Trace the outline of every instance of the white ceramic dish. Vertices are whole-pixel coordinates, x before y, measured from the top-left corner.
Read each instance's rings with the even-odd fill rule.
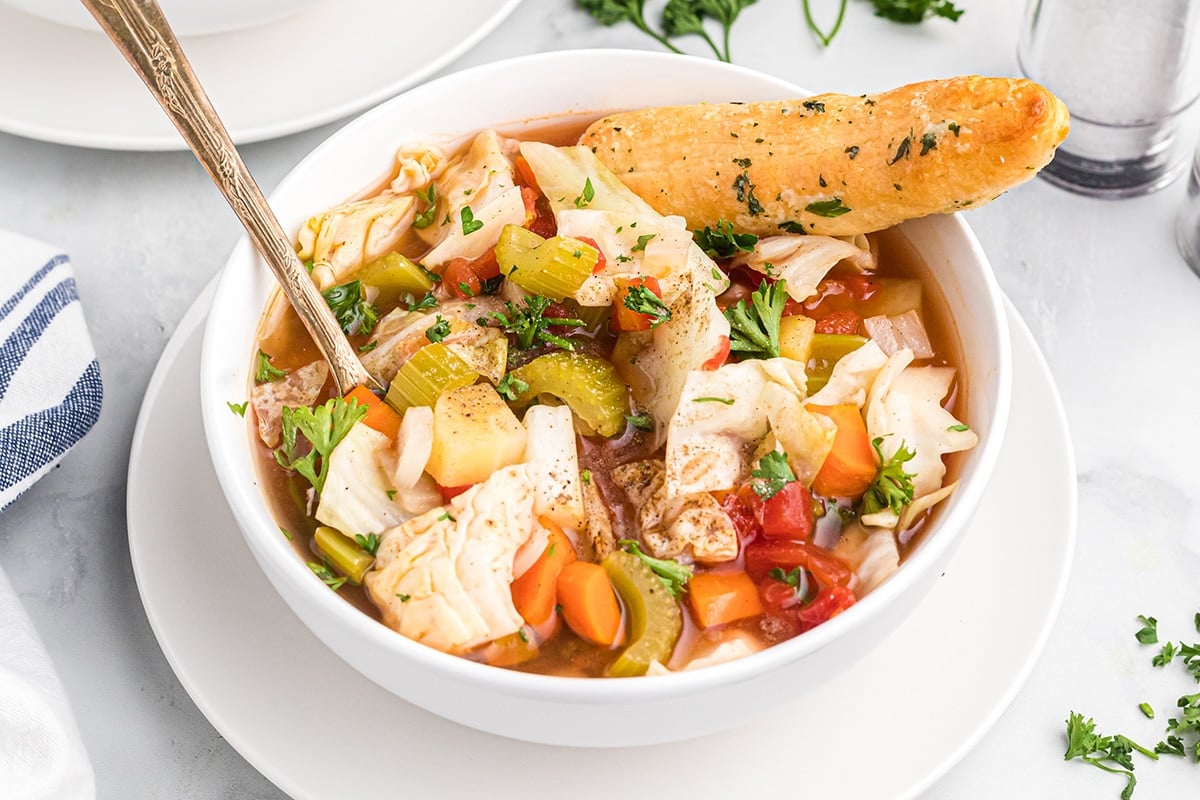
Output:
[[[367,108],[437,72],[480,41],[514,10],[521,0],[463,0],[417,3],[376,0],[329,0],[281,21],[245,30],[182,40],[186,53],[236,143],[256,142],[311,128]],[[121,150],[184,150],[182,140],[131,68],[102,33],[68,28],[0,4],[0,104],[0,131],[55,143]],[[421,30],[398,45],[395,31]],[[311,58],[311,43],[319,43],[321,58]],[[370,26],[350,24],[346,20],[370,20]]]
[[[960,488],[941,511],[936,533],[925,538],[898,573],[845,613],[813,631],[748,658],[711,668],[648,679],[614,680],[565,679],[499,669],[450,656],[407,640],[344,603],[317,581],[281,536],[258,490],[245,424],[229,414],[227,402],[245,397],[256,324],[275,282],[245,241],[236,248],[219,283],[206,332],[201,381],[205,426],[216,473],[253,554],[285,601],[326,645],[366,676],[400,696],[449,719],[498,734],[540,742],[586,746],[610,746],[671,741],[725,729],[775,705],[799,685],[814,686],[847,669],[900,624],[935,581],[967,527],[1000,450],[1010,399],[1011,353],[1000,292],[974,237],[959,217],[932,217],[907,223],[903,229],[938,279],[956,320],[970,383],[966,416],[982,441],[963,461]],[[574,51],[501,62],[455,74],[410,91],[353,122],[319,147],[285,179],[271,201],[286,230],[297,230],[311,214],[348,198],[386,173],[397,145],[439,133],[455,133],[552,114],[704,100],[750,100],[802,95],[801,89],[770,77],[716,62],[631,51]],[[538,91],[498,92],[495,87],[533,87]]]
[[[194,36],[225,32],[267,23],[284,18],[318,2],[318,0],[158,0],[161,7],[177,36]],[[55,23],[91,31],[99,30],[94,19],[78,0],[0,0],[0,2]]]
[[[395,793],[397,775],[402,775],[406,794],[435,797],[559,797],[565,785],[577,800],[607,800],[639,787],[638,796],[687,797],[772,796],[802,787],[809,796],[898,800],[922,793],[980,740],[1023,685],[1052,627],[1065,589],[1075,536],[1075,469],[1064,415],[1049,372],[1028,330],[1009,306],[1016,392],[1009,427],[997,467],[969,534],[932,591],[900,628],[865,657],[816,691],[800,685],[766,717],[746,726],[686,743],[600,753],[515,742],[472,731],[423,712],[364,678],[321,644],[288,609],[254,564],[208,463],[200,430],[176,424],[199,413],[199,364],[203,323],[212,291],[201,297],[179,325],[147,389],[130,456],[127,507],[130,552],[141,598],[155,634],[179,680],[222,737],[295,800]],[[329,715],[313,711],[313,687],[335,687],[337,719],[353,720],[345,735],[330,735]],[[845,743],[862,741],[864,710],[874,731],[904,731],[872,750],[868,769],[861,749]],[[362,759],[362,741],[399,743],[387,758]],[[750,769],[675,769],[673,764],[750,764]],[[1012,752],[1017,761],[1043,751],[1045,737],[1031,736],[1030,753]],[[538,781],[520,780],[521,765],[537,764]],[[498,777],[515,773],[509,792],[497,786]],[[1015,793],[1026,785],[1016,774],[1007,785]],[[1014,574],[1022,575],[1022,591],[1011,591]],[[601,757],[620,769],[594,769]],[[328,764],[352,764],[354,771],[330,770]],[[1038,481],[1027,479],[1036,462]]]

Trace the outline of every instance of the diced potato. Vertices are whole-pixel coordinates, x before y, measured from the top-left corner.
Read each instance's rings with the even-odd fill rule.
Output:
[[[806,364],[811,356],[811,352],[815,327],[815,320],[802,315],[784,316],[780,323],[780,356]]]
[[[526,429],[491,385],[478,384],[446,391],[437,399],[434,409],[433,445],[426,470],[441,486],[456,487],[482,482],[497,470],[521,462],[526,446]]]

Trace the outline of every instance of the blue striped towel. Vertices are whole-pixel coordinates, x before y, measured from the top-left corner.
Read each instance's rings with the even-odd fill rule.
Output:
[[[68,257],[53,248],[17,234],[0,231],[0,512],[60,460],[65,453],[89,431],[99,416],[103,394],[99,367],[89,338]]]

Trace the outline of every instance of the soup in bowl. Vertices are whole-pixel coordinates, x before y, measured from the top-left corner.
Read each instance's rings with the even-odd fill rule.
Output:
[[[390,387],[384,399],[360,389],[339,397],[314,347],[248,243],[239,244],[221,280],[207,327],[202,370],[206,428],[217,473],[251,550],[280,594],[319,638],[364,675],[412,702],[470,726],[536,742],[610,746],[669,741],[725,728],[814,687],[858,658],[911,611],[964,534],[999,450],[1008,404],[1010,369],[1005,314],[986,260],[961,219],[927,216],[878,233],[823,235],[817,226],[844,214],[816,200],[816,221],[779,225],[767,236],[747,232],[760,222],[734,213],[695,228],[688,209],[663,209],[625,184],[603,142],[621,120],[606,111],[684,103],[797,97],[797,87],[728,65],[651,54],[598,51],[532,57],[473,69],[412,90],[347,126],[293,170],[271,201],[364,364]],[[750,158],[731,158],[728,180],[747,202],[755,188]],[[498,95],[493,86],[533,87]]]

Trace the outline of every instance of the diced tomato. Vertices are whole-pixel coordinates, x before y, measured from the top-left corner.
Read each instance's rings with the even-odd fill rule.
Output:
[[[861,317],[855,312],[848,309],[834,312],[817,320],[815,327],[816,333],[831,334],[857,334],[861,323]]]
[[[486,253],[470,262],[473,269],[481,280],[487,280],[492,279],[500,275],[500,270],[494,247],[486,252]]]
[[[796,588],[785,582],[768,577],[758,584],[760,600],[768,613],[780,613],[799,605],[801,599],[797,593]]]
[[[544,238],[556,236],[557,228],[553,213],[546,198],[535,189],[528,186],[522,186],[521,192],[526,211],[524,227]]]
[[[596,241],[589,237],[575,237],[580,241],[585,243],[595,249],[598,255],[597,262],[593,270],[593,274],[598,274],[603,272],[606,266],[606,257]]]
[[[762,530],[765,538],[807,540],[813,532],[814,520],[811,492],[798,481],[792,481],[764,502],[762,514]]]
[[[848,588],[844,586],[835,586],[822,589],[813,601],[795,611],[796,617],[801,623],[804,630],[810,629],[827,621],[853,605],[857,601],[854,593]]]
[[[879,288],[879,284],[872,276],[861,275],[852,275],[842,279],[844,282],[850,295],[858,302],[863,302],[869,299]]]
[[[726,362],[730,353],[731,344],[729,336],[722,336],[716,349],[712,357],[711,357],[701,365],[703,370],[716,370]]]
[[[478,296],[481,292],[481,278],[470,260],[463,258],[455,258],[449,261],[443,272],[443,278],[442,282],[447,292],[453,297],[462,298]]]
[[[723,509],[733,523],[739,538],[743,545],[757,538],[761,530],[759,523],[752,507],[738,492],[726,492],[723,497],[719,498]]]
[[[789,297],[786,302],[781,316],[800,316],[805,315],[805,308],[804,304]]]
[[[662,299],[662,292],[657,279],[651,276],[639,276],[630,278],[615,277],[616,292],[612,308],[612,327],[619,331],[641,331],[650,330],[656,317],[641,313],[627,307],[624,302],[632,287],[643,286],[659,298]]]
[[[445,487],[438,484],[437,489],[443,498],[444,502],[448,502],[454,497],[455,497],[471,488],[475,484],[471,484],[454,487]]]
[[[844,586],[848,584],[852,574],[849,566],[839,558],[819,547],[805,542],[763,539],[745,547],[745,569],[752,579],[760,581],[766,577],[772,568],[778,567],[787,572],[799,566],[808,570],[822,587]]]

